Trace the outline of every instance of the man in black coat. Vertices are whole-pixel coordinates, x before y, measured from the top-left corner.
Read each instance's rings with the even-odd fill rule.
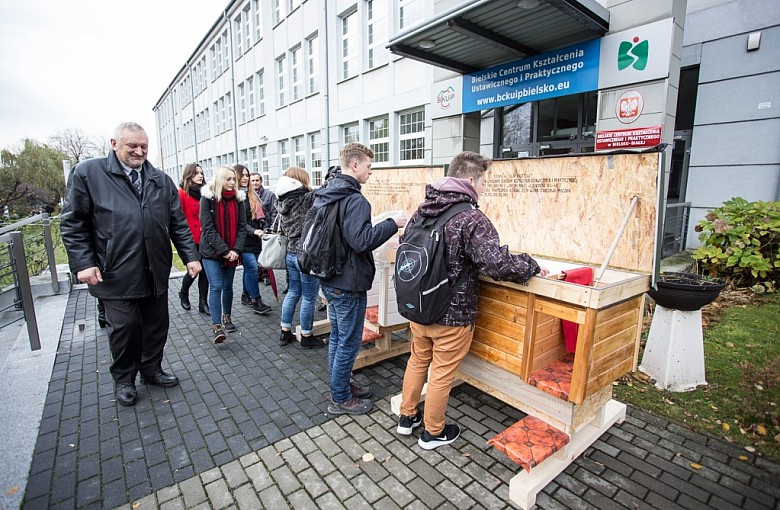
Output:
[[[176,187],[171,179],[147,161],[148,138],[142,126],[127,122],[119,125],[111,141],[112,150],[106,158],[97,158],[84,161],[74,168],[67,202],[62,217],[61,232],[68,254],[70,267],[80,282],[88,284],[90,293],[104,303],[113,362],[110,369],[115,382],[115,397],[120,404],[128,406],[135,404],[137,396],[135,379],[139,371],[147,384],[169,387],[179,384],[178,378],[162,370],[163,350],[168,336],[168,280],[172,263],[171,240],[193,278],[201,269],[199,256],[181,208]]]

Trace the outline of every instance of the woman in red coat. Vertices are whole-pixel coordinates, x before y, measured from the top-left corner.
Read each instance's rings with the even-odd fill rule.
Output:
[[[202,168],[196,163],[190,163],[185,166],[179,191],[178,189],[181,206],[190,229],[197,248],[199,248],[201,235],[200,208],[201,188],[205,181]],[[199,312],[209,315],[208,296],[208,290],[209,286],[206,271],[201,271],[198,275]],[[194,280],[186,272],[183,277],[181,290],[179,294],[181,305],[185,310],[190,310],[189,290]]]

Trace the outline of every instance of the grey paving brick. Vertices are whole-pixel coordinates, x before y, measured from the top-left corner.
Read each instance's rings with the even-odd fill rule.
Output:
[[[463,509],[472,508],[476,503],[469,495],[462,491],[459,487],[465,487],[465,485],[458,484],[449,479],[445,479],[435,487],[442,494],[446,494],[448,501],[452,503],[456,508]]]
[[[325,481],[330,488],[338,498],[338,499],[342,501],[347,499],[355,493],[355,489],[347,478],[340,472],[338,471],[330,474],[324,478]]]
[[[259,497],[264,508],[274,509],[275,508],[287,508],[287,502],[277,486],[271,486],[260,492]]]
[[[181,491],[179,486],[180,485],[176,484],[169,487],[164,488],[156,492],[158,502],[161,504],[178,497],[181,496]],[[183,499],[182,502],[183,505]]]
[[[692,484],[703,489],[708,492],[714,497],[719,498],[728,502],[732,505],[741,505],[744,501],[744,496],[735,492],[729,488],[719,485],[702,477],[692,477],[690,481]]]
[[[232,490],[244,484],[249,480],[239,460],[237,460],[219,467],[228,485]]]
[[[205,489],[213,509],[217,510],[226,508],[234,503],[233,497],[228,489],[228,485],[224,479],[220,478],[210,483],[206,484]]]
[[[251,481],[256,491],[260,492],[271,486],[274,482],[264,464],[265,463],[257,463],[245,468],[246,474]]]
[[[342,510],[345,508],[334,494],[328,493],[315,500],[319,508],[325,510]]]
[[[301,483],[288,466],[284,465],[272,471],[271,475],[275,481],[278,487],[285,496],[294,492],[301,488]]]
[[[185,504],[188,508],[193,507],[207,500],[207,495],[199,477],[194,477],[187,480],[180,482],[179,485]]]
[[[246,510],[256,510],[261,508],[261,502],[256,492],[251,484],[248,484],[238,488],[234,492],[234,499],[239,509]]]
[[[344,477],[350,479],[360,474],[361,470],[356,460],[350,458],[344,453],[342,452],[329,459]]]
[[[182,497],[177,497],[173,499],[160,504],[159,510],[186,510],[187,507],[185,506],[184,501]]]

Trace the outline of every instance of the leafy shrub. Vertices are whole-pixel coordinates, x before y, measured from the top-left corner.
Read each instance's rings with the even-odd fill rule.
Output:
[[[711,277],[727,277],[739,286],[752,286],[759,292],[775,290],[780,276],[780,202],[748,202],[741,198],[737,197],[724,203],[722,207],[709,211],[705,219],[701,220],[695,228],[703,245],[694,252],[692,256]]]

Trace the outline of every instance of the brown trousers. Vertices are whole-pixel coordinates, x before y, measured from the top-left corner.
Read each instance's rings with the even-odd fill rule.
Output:
[[[412,416],[416,414],[423,386],[430,370],[424,410],[424,419],[425,429],[434,436],[441,433],[445,424],[445,415],[452,383],[459,366],[469,350],[474,332],[474,325],[462,326],[422,325],[410,323],[412,335],[411,355],[405,371],[402,394],[401,415]]]

